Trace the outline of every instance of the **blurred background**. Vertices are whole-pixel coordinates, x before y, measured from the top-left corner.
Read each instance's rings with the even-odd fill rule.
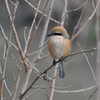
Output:
[[[72,56],[67,58],[65,63],[70,62],[64,66],[66,78],[60,79],[58,76],[56,82],[56,87],[66,87],[75,85],[80,84],[80,85],[70,88],[66,89],[67,91],[71,90],[75,90],[87,88],[96,85],[89,66],[83,54],[77,54],[79,55]],[[21,45],[24,51],[25,40],[24,42],[24,27],[27,27],[26,32],[28,34],[30,26],[31,26],[33,18],[34,18],[35,10],[31,7],[23,0],[19,0],[19,2],[17,10],[15,16],[15,25],[19,38]],[[85,8],[81,7],[81,8],[75,11],[72,11],[66,14],[65,24],[64,26],[68,32],[71,38],[75,28],[78,25],[78,26],[76,30],[75,33],[79,30],[92,13],[94,9],[92,3],[94,2],[90,0],[88,0],[87,4]],[[88,24],[78,37],[72,42],[72,53],[80,51],[80,49],[77,43],[78,41],[81,46],[83,50],[84,48],[85,50],[90,49],[96,47],[96,33],[95,29],[96,23],[96,16],[93,17],[93,18]],[[9,52],[8,58],[5,78],[8,86],[11,92],[13,91],[14,84],[14,80],[13,76],[14,74],[16,78],[18,74],[18,69],[11,55],[13,54],[18,62],[19,66],[20,65],[20,61],[21,59],[18,51],[17,51],[12,47]],[[54,93],[54,99],[52,100],[85,100],[91,95],[94,90],[95,89],[91,89],[91,90],[83,92],[77,93]],[[4,3],[4,0],[0,0],[0,22],[2,26],[7,37],[9,37],[10,31],[11,31],[11,27]],[[61,18],[64,4],[64,0],[56,0],[54,1],[53,10],[51,16],[53,18],[60,22]],[[46,18],[44,16],[39,26],[34,39],[30,50],[29,53],[31,53],[37,50],[43,29]],[[30,100],[48,100],[49,94],[50,96],[50,90],[52,89],[48,88],[50,89],[42,89],[35,93],[27,99]],[[45,59],[39,62],[36,66],[41,72],[45,70],[47,68],[52,64],[52,59],[50,56]],[[78,8],[86,1],[84,0],[69,0],[67,9],[70,10]],[[93,69],[95,75],[96,77],[96,51],[95,51],[91,53],[86,53],[86,54]],[[3,53],[4,49],[5,41],[0,31],[0,63],[2,67],[3,61]],[[50,21],[49,26],[47,31],[47,35],[50,32],[51,28],[57,25],[54,21]],[[41,78],[36,82],[35,86],[40,86],[44,84],[45,82],[46,81]],[[38,0],[29,0],[29,1],[33,6],[37,7],[38,3]],[[42,0],[41,4],[40,5],[40,11],[43,11],[44,5],[45,7],[46,0]],[[9,95],[5,88],[4,89],[4,96],[6,100],[10,99]],[[32,83],[35,78],[34,72],[33,74],[32,72],[30,79],[29,85],[28,86]],[[54,68],[50,69],[48,72],[49,77],[52,77]],[[41,56],[47,54],[48,52],[47,46],[43,51],[43,55],[42,53]],[[22,72],[20,84],[21,84],[25,71],[24,69]],[[41,15],[39,13],[36,19],[36,25]],[[32,56],[28,57],[29,61],[31,62],[34,56],[33,54]],[[12,13],[13,11],[13,7],[11,3],[9,3],[11,11]],[[91,98],[91,100],[95,100],[97,94],[93,94],[95,95]],[[80,18],[81,14],[84,8],[84,12],[81,21]],[[12,42],[15,44],[14,36],[12,34]],[[49,4],[45,13],[47,14],[49,9],[50,3]],[[27,93],[31,93],[31,92],[36,89],[32,89]],[[50,82],[47,86],[51,86]],[[17,0],[11,0],[14,2]],[[78,23],[79,21],[80,19],[79,26]],[[48,38],[46,37],[45,41]],[[94,4],[95,6],[95,1]],[[20,85],[19,88],[20,90]]]

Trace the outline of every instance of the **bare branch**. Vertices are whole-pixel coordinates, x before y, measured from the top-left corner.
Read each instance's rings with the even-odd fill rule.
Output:
[[[2,74],[2,68],[0,63],[0,74]]]
[[[49,0],[47,0],[47,1],[44,8],[41,16],[39,20],[33,33],[30,39],[27,50],[26,55],[27,55],[30,48],[33,40],[34,38],[34,36],[40,23],[43,17],[43,15],[45,11],[48,4]]]
[[[55,87],[56,78],[58,66],[58,64],[57,64],[53,67],[55,67],[54,72],[53,78],[54,77],[55,77],[52,81],[52,87]],[[51,88],[51,90],[49,100],[53,100],[54,94],[54,88]]]
[[[67,8],[68,0],[64,0],[64,5],[63,12],[61,18],[61,24],[60,22],[61,26],[64,26],[65,18],[67,17],[65,17],[67,10]]]
[[[28,56],[33,55],[37,53],[42,49],[42,50],[46,48],[47,46],[48,45],[44,45],[37,50],[27,55]]]
[[[20,69],[19,74],[17,78],[14,86],[13,93],[10,100],[15,100],[18,88],[19,83],[20,81],[20,77],[21,71]]]
[[[7,65],[6,67],[7,63],[8,55],[10,47],[11,34],[13,33],[10,33],[8,40],[6,43],[6,45],[4,45],[4,49],[3,60],[3,65],[2,69],[3,67],[2,72],[2,77],[0,89],[0,99],[2,100],[3,98],[3,90],[4,84],[7,90],[11,97],[11,93],[10,90],[9,90],[5,80],[5,75],[6,69]]]
[[[84,5],[83,10],[79,19],[77,24],[74,28],[73,34],[72,37],[75,35],[76,30],[78,27],[80,23],[84,13],[88,0],[86,0]]]
[[[49,55],[50,57],[50,53],[49,53],[45,55],[44,56],[39,58],[36,62],[36,63],[48,57]]]
[[[0,23],[0,28],[2,35],[5,40],[6,44],[8,40],[7,36],[6,36],[2,26]],[[11,45],[17,50],[19,49],[10,41],[10,45]]]
[[[82,85],[81,83],[78,84],[65,87],[57,87],[47,86],[40,88],[43,89],[48,89],[53,88],[59,90],[63,90],[75,87]],[[36,89],[37,89],[41,87],[42,86],[34,86],[31,88]]]
[[[32,68],[31,68],[27,70],[26,71],[23,82],[22,83],[21,92],[19,93],[23,94],[27,87],[29,80],[32,70]]]
[[[12,53],[12,57],[14,60],[19,71],[20,70],[21,70],[16,59]]]
[[[28,95],[24,98],[22,99],[24,100],[31,96],[32,95],[36,92],[37,92],[46,85],[47,85],[48,82],[47,82],[41,86],[37,89]]]
[[[36,18],[38,13],[38,10],[37,10],[34,16],[31,26],[29,30],[28,37],[25,44],[24,54],[26,54],[28,46],[28,45],[31,35],[33,27],[33,26],[35,23]],[[42,0],[39,0],[38,4],[37,9],[39,9],[41,1]]]
[[[63,91],[54,89],[55,92],[62,93],[76,93],[85,92],[98,87],[96,86],[98,85],[96,85],[86,88],[78,90],[67,91]]]
[[[12,16],[12,24],[14,24],[15,14],[17,10],[19,2],[20,1],[16,0],[16,1],[15,5],[11,0],[9,0],[14,7],[14,10]]]
[[[12,94],[8,87],[5,79],[3,81],[6,88],[10,96],[12,96]]]
[[[24,83],[21,89],[21,94],[22,94],[21,98],[19,97],[20,100],[24,95],[23,95],[27,90],[25,92],[26,86],[27,88],[29,78],[32,71],[32,69],[30,67],[26,72],[25,77],[23,83],[24,81]],[[49,0],[47,0],[47,1],[44,8],[42,15],[39,21],[38,22],[38,23],[34,32],[34,34],[32,34],[32,38],[31,36],[26,52],[25,50],[25,55],[27,55],[31,45],[34,38],[34,36],[37,30],[37,28],[39,25],[43,17],[43,15],[45,11],[48,4]],[[35,20],[34,19],[31,27],[33,27],[33,24]],[[33,68],[35,65],[31,64]],[[31,33],[31,29],[30,27],[30,31]],[[39,5],[38,6],[39,8]],[[36,15],[37,17],[37,14]],[[36,56],[36,58],[37,58],[37,57]],[[40,74],[40,73],[39,72],[39,74]]]
[[[97,86],[98,86],[98,84],[95,76],[91,65],[88,58],[85,53],[86,52],[83,52],[83,50],[78,42],[77,41],[78,45],[83,53],[84,56],[85,57],[90,69],[93,77]]]
[[[80,9],[86,4],[86,0],[83,4],[82,2],[82,5],[77,8],[65,11],[67,12],[65,13],[67,13],[79,10]]]
[[[40,47],[43,47],[44,42],[47,30],[49,23],[52,10],[53,6],[53,4],[54,0],[51,0],[50,8],[49,9],[47,18],[45,22],[44,26],[41,37],[38,48],[41,48],[37,53],[35,56],[36,57],[34,57],[37,62],[38,57],[39,57],[42,51],[42,48]],[[34,62],[34,58],[33,60],[32,62]],[[36,58],[37,58],[37,59],[36,60]]]
[[[97,92],[98,88],[98,86],[89,97],[87,100],[90,100],[93,95]]]
[[[31,89],[33,85],[40,77],[39,76],[35,78],[35,79],[32,83],[24,93],[20,95],[18,100],[21,100],[26,93]],[[42,74],[41,73],[41,75],[42,75]]]
[[[27,27],[24,27],[24,38],[26,44],[26,31]]]
[[[27,0],[24,1],[28,3],[26,4],[29,4],[33,9],[37,11],[41,14],[43,13],[41,11],[36,8]],[[56,20],[52,18],[49,19],[53,21],[58,24],[60,23]],[[45,14],[43,14],[46,18],[48,16]]]
[[[11,27],[12,25],[12,30],[14,35],[17,46],[19,50],[19,52],[24,63],[25,63],[25,57],[23,53],[22,48],[20,44],[19,40],[16,29],[15,28],[13,21],[13,17],[12,17],[8,3],[8,0],[4,0],[5,2],[5,4],[8,15],[10,21]]]
[[[90,16],[85,22],[81,28],[71,39],[72,42],[79,34],[80,34],[90,21],[93,17],[95,15],[96,11],[99,6],[100,0],[99,0],[96,6],[96,7]]]

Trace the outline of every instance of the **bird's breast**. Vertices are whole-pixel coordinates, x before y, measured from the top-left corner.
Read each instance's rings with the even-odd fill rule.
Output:
[[[56,59],[60,59],[63,55],[64,43],[64,38],[61,36],[54,36],[50,37],[50,38],[48,42],[48,47],[50,54],[52,57],[52,58]]]

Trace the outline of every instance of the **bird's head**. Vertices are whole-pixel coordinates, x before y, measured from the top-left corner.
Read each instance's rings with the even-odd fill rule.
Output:
[[[61,26],[57,26],[53,28],[52,29],[50,32],[51,33],[46,36],[63,36],[63,37],[68,39],[69,37],[69,36],[65,28]]]

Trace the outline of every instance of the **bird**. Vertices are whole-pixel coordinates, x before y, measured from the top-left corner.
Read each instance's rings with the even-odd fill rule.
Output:
[[[68,34],[66,29],[62,26],[56,26],[52,28],[49,34],[46,35],[49,37],[48,40],[48,49],[52,58],[53,58],[53,65],[55,65],[56,61],[60,60],[59,65],[59,76],[60,78],[64,78],[65,76],[65,74],[63,66],[63,58],[66,57],[67,57],[71,50],[71,43],[69,38],[69,34]]]

